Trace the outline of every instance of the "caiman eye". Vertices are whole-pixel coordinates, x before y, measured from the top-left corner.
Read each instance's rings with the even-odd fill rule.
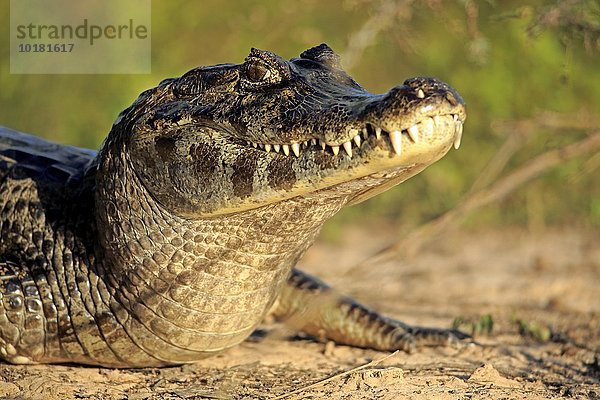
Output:
[[[240,79],[239,80],[240,87],[245,90],[251,91],[258,90],[262,88],[276,86],[290,79],[291,75],[289,68],[288,62],[284,60],[272,53],[253,48],[250,53],[238,70]]]
[[[257,60],[251,62],[247,65],[246,72],[247,78],[252,82],[259,82],[267,80],[271,77],[271,72],[269,69],[262,61]]]

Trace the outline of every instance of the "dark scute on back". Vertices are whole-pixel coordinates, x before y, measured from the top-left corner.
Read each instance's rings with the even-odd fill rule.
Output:
[[[43,181],[74,183],[79,182],[82,178],[82,172],[90,163],[96,155],[96,151],[67,146],[49,142],[37,137],[19,132],[0,126],[0,155],[14,161],[18,166],[12,170],[12,174],[20,174],[24,177],[34,177]],[[3,172],[7,172],[7,168],[0,168]],[[0,163],[6,163],[5,160],[0,159]]]

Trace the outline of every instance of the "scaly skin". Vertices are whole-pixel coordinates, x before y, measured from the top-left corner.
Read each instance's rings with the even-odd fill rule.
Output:
[[[273,310],[279,318],[290,318],[296,326],[314,335],[365,348],[411,350],[418,344],[443,344],[461,335],[443,330],[414,328],[375,313],[346,298],[334,297],[324,284],[292,268],[314,240],[324,222],[344,206],[360,202],[415,175],[459,144],[466,110],[460,96],[447,85],[430,78],[414,78],[380,96],[367,93],[340,68],[338,55],[322,44],[289,61],[269,52],[253,49],[244,63],[198,68],[147,91],[119,116],[99,153],[56,144],[0,127],[0,346],[0,356],[11,363],[44,363],[71,362],[114,367],[136,367],[174,365],[199,360],[243,341],[255,328],[280,296]]]

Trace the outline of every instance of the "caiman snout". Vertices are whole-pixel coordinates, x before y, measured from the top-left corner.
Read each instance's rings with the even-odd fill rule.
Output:
[[[445,99],[453,107],[463,108],[463,112],[459,113],[463,120],[465,115],[464,108],[465,102],[455,89],[449,85],[435,78],[427,77],[418,77],[405,80],[402,85],[399,85],[391,89],[385,96],[385,101],[390,105],[395,102],[405,106],[412,105],[416,102],[421,101],[425,102],[430,98],[434,98]]]

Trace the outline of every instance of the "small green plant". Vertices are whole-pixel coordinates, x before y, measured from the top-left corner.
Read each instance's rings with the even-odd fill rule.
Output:
[[[551,340],[553,334],[551,328],[544,324],[537,321],[525,321],[519,318],[513,317],[512,321],[518,328],[520,336],[535,338],[534,339],[541,342],[546,342]]]
[[[491,314],[485,314],[477,318],[471,318],[459,317],[455,318],[452,325],[454,329],[458,329],[470,332],[471,335],[474,336],[484,334],[491,334],[493,327],[494,323]]]

